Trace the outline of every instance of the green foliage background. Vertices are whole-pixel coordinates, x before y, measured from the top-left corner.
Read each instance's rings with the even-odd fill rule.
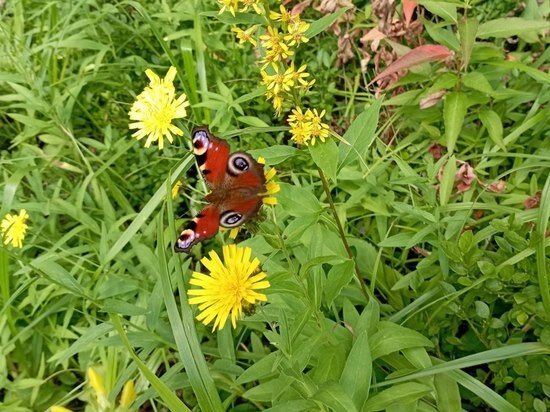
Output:
[[[336,67],[337,40],[327,28],[299,50],[299,58],[318,81],[304,104],[326,110],[331,124],[352,146],[334,140],[308,150],[290,147],[285,120],[273,117],[271,105],[264,100],[254,53],[236,44],[229,24],[250,22],[250,15],[218,15],[215,1],[46,2],[27,0],[3,3],[0,10],[0,129],[2,214],[24,208],[30,213],[30,229],[22,249],[0,248],[0,411],[42,411],[55,404],[78,410],[96,410],[95,397],[85,383],[85,370],[93,365],[102,373],[112,406],[126,380],[136,379],[138,394],[134,410],[333,410],[337,411],[416,410],[546,410],[550,405],[550,301],[547,247],[550,200],[548,118],[549,85],[547,40],[549,3],[527,0],[523,10],[515,9],[515,2],[485,1],[424,2],[425,42],[444,45],[456,53],[451,64],[426,64],[413,69],[378,100],[366,85],[375,75],[371,66],[361,74],[359,56],[343,67]],[[260,155],[278,169],[282,188],[277,208],[267,210],[256,231],[244,241],[261,260],[270,280],[269,303],[239,323],[238,329],[214,333],[196,322],[184,296],[191,268],[200,268],[199,257],[225,240],[223,235],[193,250],[192,256],[173,255],[171,246],[183,217],[188,219],[203,195],[191,175],[188,130],[195,124],[207,124],[230,140],[232,146]],[[180,124],[187,135],[165,150],[145,149],[129,136],[127,111],[145,83],[144,70],[150,67],[162,75],[171,64],[178,68],[177,88],[186,92],[193,106],[189,120]],[[471,164],[478,179],[461,195],[455,188],[456,159]],[[358,1],[354,28],[374,28],[370,2]],[[442,89],[447,93],[442,102],[422,111],[419,101]],[[173,182],[184,177],[184,194],[174,204],[167,195]],[[348,257],[334,216],[343,224],[353,258]],[[447,148],[438,160],[428,149],[435,141]],[[502,179],[507,187],[501,194],[487,188]],[[316,22],[322,15],[308,8],[303,19]],[[526,209],[524,202],[534,196],[540,198],[537,208]],[[327,180],[324,187],[318,168],[323,170]],[[367,284],[363,294],[357,276]]]

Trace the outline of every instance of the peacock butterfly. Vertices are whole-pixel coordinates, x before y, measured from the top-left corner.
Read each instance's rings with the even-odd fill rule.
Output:
[[[206,239],[213,237],[218,231],[220,226],[227,228],[234,228],[241,225],[255,216],[262,204],[261,194],[266,191],[263,165],[259,163],[247,153],[241,151],[230,153],[230,147],[226,141],[211,134],[207,126],[202,126],[193,128],[192,135],[193,150],[198,164],[203,176],[212,191],[204,197],[209,204],[199,212],[193,220],[189,222],[177,239],[175,246],[175,252],[188,252],[192,246]]]

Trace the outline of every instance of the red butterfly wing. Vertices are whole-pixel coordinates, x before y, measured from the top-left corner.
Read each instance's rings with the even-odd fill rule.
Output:
[[[175,252],[188,252],[192,246],[202,241],[212,237],[219,231],[220,211],[216,205],[209,205],[202,209],[192,221],[188,223],[185,229],[181,233],[176,242],[175,247]]]
[[[240,226],[255,215],[261,206],[262,200],[260,193],[265,192],[265,178],[262,165],[245,152],[236,152],[230,155],[230,149],[228,143],[212,135],[207,127],[203,126],[193,129],[193,150],[203,176],[212,190],[205,198],[210,204],[201,211],[186,227],[179,236],[175,246],[175,252],[188,252],[191,247],[197,243],[213,236],[218,232],[220,226],[231,228]]]
[[[225,179],[227,162],[229,158],[230,148],[227,142],[212,135],[206,126],[193,128],[192,136],[193,150],[200,169],[205,179],[211,188],[221,185]]]

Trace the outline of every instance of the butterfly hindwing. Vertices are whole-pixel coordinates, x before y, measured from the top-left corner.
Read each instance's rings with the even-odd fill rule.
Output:
[[[175,252],[185,252],[187,253],[192,246],[202,241],[212,237],[218,232],[220,223],[220,210],[214,205],[208,205],[197,214],[193,220],[189,222],[178,238],[175,245]]]

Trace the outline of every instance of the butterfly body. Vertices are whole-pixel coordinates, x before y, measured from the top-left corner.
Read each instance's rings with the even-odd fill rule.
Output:
[[[202,174],[211,190],[204,198],[208,203],[186,227],[179,236],[175,246],[175,252],[188,252],[191,247],[197,243],[213,236],[218,232],[220,226],[228,228],[233,228],[241,225],[255,216],[262,205],[262,199],[261,194],[266,191],[263,167],[246,152],[237,152],[231,153],[227,142],[212,135],[206,126],[194,128],[192,133],[194,154]]]

